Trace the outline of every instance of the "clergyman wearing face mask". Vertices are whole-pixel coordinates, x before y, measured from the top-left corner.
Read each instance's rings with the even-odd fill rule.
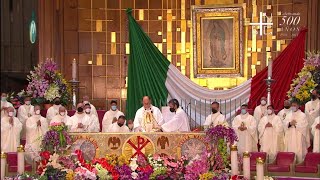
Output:
[[[214,102],[211,104],[211,108],[212,114],[211,114],[207,117],[205,122],[204,125],[204,129],[206,129],[210,127],[214,127],[218,125],[226,124],[225,116],[223,115],[219,112],[220,108],[220,104],[218,102]]]

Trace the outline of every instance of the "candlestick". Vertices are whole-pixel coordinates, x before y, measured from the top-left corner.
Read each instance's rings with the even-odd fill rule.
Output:
[[[264,178],[264,162],[262,158],[260,156],[258,159],[257,157],[256,164],[257,179],[255,180],[263,180]]]
[[[7,156],[6,153],[2,152],[1,153],[1,180],[4,179],[5,175],[6,161]]]
[[[248,151],[247,151],[243,153],[243,174],[244,178],[250,179],[250,155]]]
[[[231,174],[232,176],[237,175],[238,175],[238,160],[237,147],[236,145],[232,145],[230,151],[231,149]]]
[[[69,83],[71,84],[72,90],[72,109],[74,110],[76,109],[77,99],[78,90],[78,86],[80,82],[81,81],[74,80],[70,80]]]
[[[18,165],[17,170],[18,174],[23,174],[25,169],[24,153],[25,152],[24,149],[23,145],[19,145],[21,146],[17,147],[17,161]]]
[[[271,58],[268,60],[268,77],[266,78],[271,79],[272,79],[272,63],[273,65],[272,61],[273,62]]]
[[[75,57],[72,62],[72,80],[76,80],[77,78],[77,67],[75,66],[77,66]]]

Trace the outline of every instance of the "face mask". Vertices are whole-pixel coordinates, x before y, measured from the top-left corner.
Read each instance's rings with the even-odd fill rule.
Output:
[[[132,129],[133,128],[133,124],[128,124],[129,129]]]
[[[31,101],[25,101],[26,106],[27,105],[30,105],[31,103]]]
[[[241,109],[241,114],[246,114],[247,112],[247,110],[245,109]]]
[[[218,112],[217,110],[212,108],[212,113],[214,114]]]
[[[117,123],[119,127],[122,127],[124,125],[121,123]]]
[[[13,112],[9,112],[8,115],[10,117],[14,116],[13,115]]]
[[[261,103],[261,105],[266,105],[267,102],[264,100],[262,100]]]
[[[82,107],[78,107],[77,110],[79,112],[83,112],[83,108]]]
[[[317,98],[317,96],[313,94],[311,96],[312,100],[316,100]]]
[[[285,109],[289,109],[291,107],[289,106],[284,106]]]
[[[36,110],[35,113],[37,115],[41,114],[40,113],[40,110]]]
[[[91,109],[85,109],[85,112],[89,114],[91,111]]]
[[[297,111],[297,107],[291,107],[291,109],[294,113],[295,112]]]
[[[65,116],[65,112],[61,112],[59,113],[61,116]]]
[[[60,105],[62,103],[59,101],[55,101],[54,104],[56,105]]]
[[[112,107],[111,105],[111,110],[116,111],[117,110],[117,106],[113,105]]]
[[[8,99],[5,97],[1,97],[1,101],[6,101]]]
[[[89,101],[83,101],[83,103],[84,105],[89,104]]]
[[[272,109],[268,109],[267,111],[268,115],[269,115],[273,114],[273,110]]]
[[[174,108],[170,108],[170,112],[175,112],[175,109]]]

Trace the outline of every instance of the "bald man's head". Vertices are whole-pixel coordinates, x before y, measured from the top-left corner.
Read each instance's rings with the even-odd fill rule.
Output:
[[[262,106],[265,106],[267,103],[267,98],[265,97],[261,97],[261,101],[260,101]]]
[[[148,96],[144,96],[142,99],[142,101],[144,108],[150,108],[151,104],[151,98]]]

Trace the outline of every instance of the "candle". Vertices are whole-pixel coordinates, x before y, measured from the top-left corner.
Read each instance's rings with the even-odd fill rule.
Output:
[[[231,148],[231,174],[232,176],[237,175],[238,175],[238,158],[237,151],[237,147],[236,145],[232,145]]]
[[[1,180],[4,179],[5,175],[6,163],[6,157],[7,157],[6,153],[2,152],[1,153]]]
[[[263,180],[264,178],[264,162],[262,158],[260,156],[259,158],[257,158],[256,163],[256,167],[257,179],[255,180]]]
[[[247,151],[243,153],[243,174],[244,178],[250,179],[250,155],[248,151]]]
[[[268,79],[272,79],[272,62],[273,62],[271,58],[268,60]]]
[[[77,78],[76,79],[77,75],[77,69],[76,65],[77,66],[75,57],[72,62],[72,80],[76,80]]]
[[[18,174],[23,174],[24,172],[25,167],[24,154],[24,149],[23,145],[19,145],[21,146],[17,147],[17,160],[18,166],[17,170]]]

